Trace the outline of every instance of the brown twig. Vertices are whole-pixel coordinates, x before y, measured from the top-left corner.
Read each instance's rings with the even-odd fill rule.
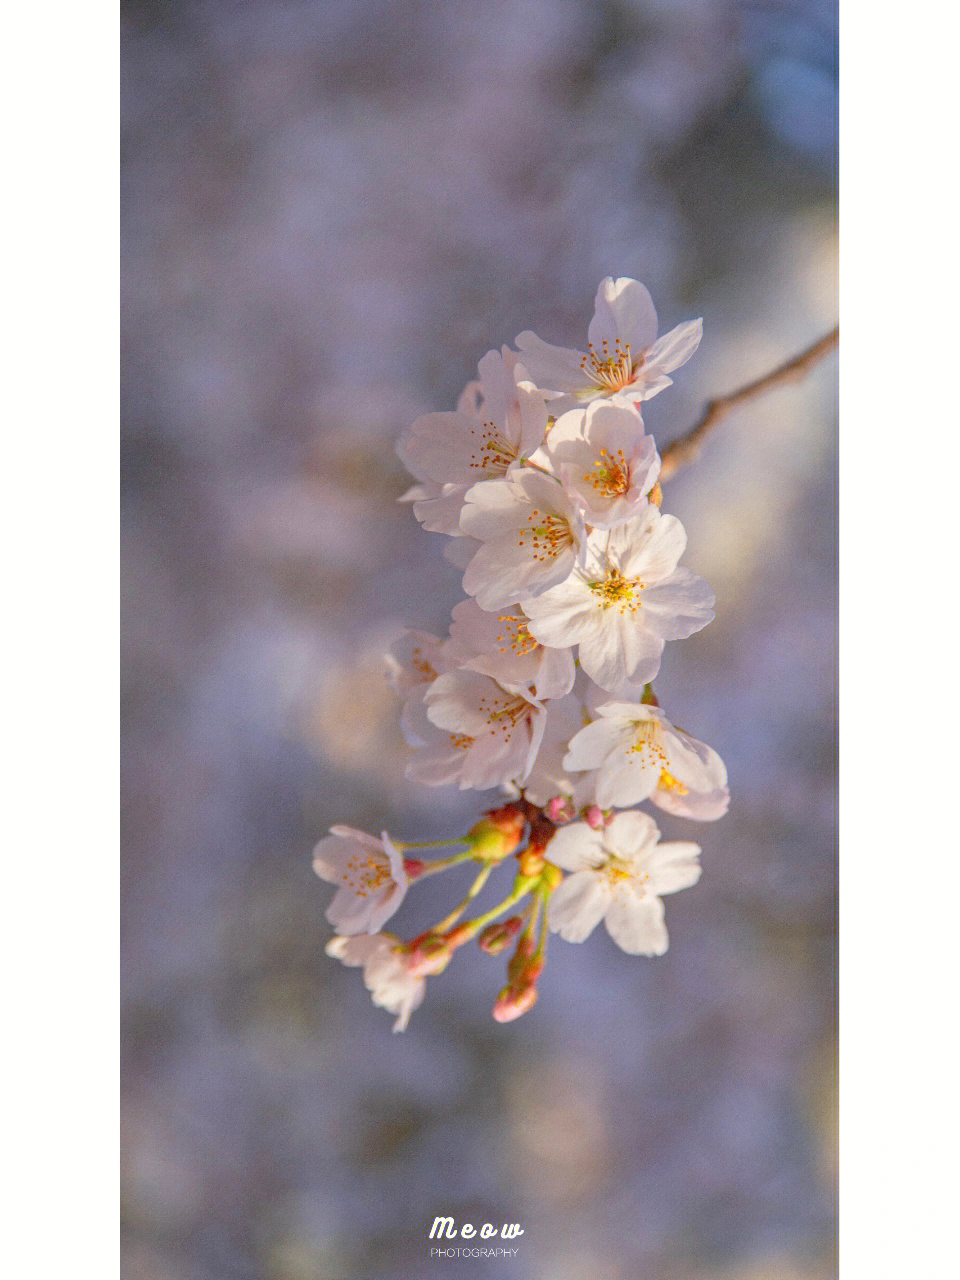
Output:
[[[776,386],[801,379],[823,358],[837,347],[839,339],[839,325],[805,350],[769,373],[729,394],[715,398],[708,402],[700,418],[689,432],[666,447],[662,454],[660,480],[667,480],[682,466],[693,461],[698,457],[705,437],[713,430],[720,419],[735,408],[758,397]]]

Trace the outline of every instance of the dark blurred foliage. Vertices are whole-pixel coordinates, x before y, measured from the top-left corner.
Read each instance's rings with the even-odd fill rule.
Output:
[[[498,1027],[489,1017],[503,962],[470,953],[435,980],[403,1037],[369,1001],[358,975],[323,957],[329,892],[310,871],[311,846],[333,820],[418,838],[461,830],[489,800],[412,788],[379,654],[404,623],[441,630],[461,587],[440,546],[395,500],[407,483],[393,450],[401,426],[422,410],[449,407],[481,354],[527,327],[572,346],[582,337],[601,275],[636,275],[652,288],[665,326],[703,314],[702,351],[644,416],[662,442],[685,429],[707,397],[765,371],[835,322],[836,8],[819,0],[360,0],[177,4],[156,0],[123,5],[124,399],[124,1267],[129,1280],[411,1280],[465,1269],[505,1280],[824,1280],[834,1274],[835,410],[832,364],[727,421],[698,464],[669,483],[664,504],[688,525],[688,562],[717,588],[717,622],[669,652],[658,688],[673,718],[720,749],[730,768],[733,806],[721,823],[695,830],[704,848],[702,883],[668,902],[671,950],[657,962],[625,957],[600,933],[579,948],[553,940],[538,1006],[520,1022]],[[430,1262],[425,1234],[435,1213],[524,1224],[517,1262]],[[454,890],[442,876],[411,892],[399,924],[410,929],[445,911]],[[666,835],[691,837],[691,825],[663,820]]]

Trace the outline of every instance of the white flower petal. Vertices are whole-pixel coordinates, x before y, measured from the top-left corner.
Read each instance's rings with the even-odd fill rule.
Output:
[[[673,515],[661,515],[655,506],[650,505],[637,517],[617,527],[611,533],[608,553],[626,578],[642,580],[648,586],[670,575],[674,570],[686,547],[686,532],[681,522]]]
[[[638,898],[626,888],[615,894],[605,916],[605,925],[610,936],[617,945],[628,954],[653,956],[664,954],[668,946],[668,936],[664,920],[664,908],[659,898],[653,897]]]
[[[545,854],[549,861],[567,871],[574,872],[601,866],[606,859],[603,849],[602,833],[581,822],[577,822],[558,827],[548,843]]]
[[[540,651],[540,665],[534,683],[538,699],[559,699],[568,694],[573,688],[576,672],[574,656],[571,648],[552,648],[542,647]]]
[[[627,677],[640,684],[652,681],[658,673],[664,645],[663,640],[644,628],[643,622],[634,615],[622,615],[614,608],[601,615],[602,623],[581,637],[579,657],[583,669],[602,688],[614,693]]]
[[[479,548],[467,567],[463,581],[464,591],[475,596],[481,608],[492,612],[502,609],[518,599],[524,601],[561,583],[571,574],[576,562],[576,549],[571,546],[560,549],[548,560],[540,560],[530,553],[530,537],[521,530],[513,536],[490,541]]]
[[[374,933],[379,926],[372,926],[373,909],[376,904],[370,899],[361,897],[348,888],[340,888],[325,913],[327,921],[341,934],[348,935],[364,933]]]
[[[415,517],[427,531],[441,533],[456,537],[459,533],[459,522],[468,486],[464,484],[437,484],[429,482],[421,487],[422,495],[412,503]]]
[[[551,896],[548,908],[548,924],[551,931],[557,933],[568,942],[579,943],[586,939],[611,905],[611,890],[605,879],[594,871],[584,870],[565,878]]]
[[[697,883],[702,872],[698,859],[701,852],[700,846],[693,842],[679,841],[659,844],[649,857],[646,866],[653,891],[659,895],[675,892]]]
[[[646,813],[636,809],[617,813],[603,830],[603,843],[605,848],[623,860],[634,861],[647,855],[659,839],[659,829],[653,819]]]
[[[622,807],[638,804],[650,798],[656,789],[660,775],[659,765],[646,753],[632,753],[629,748],[609,757],[597,771],[596,786],[597,803],[603,808]]]
[[[621,394],[637,402],[643,402],[652,398],[660,392],[673,384],[673,380],[665,374],[657,374],[653,371],[647,372],[642,368],[635,381],[626,388]]]
[[[514,378],[515,356],[505,346],[502,352],[495,350],[488,351],[477,364],[482,398],[482,408],[478,408],[478,413],[497,423],[505,423],[509,412],[514,408],[517,398],[517,386]]]
[[[338,959],[347,967],[356,967],[367,964],[373,957],[390,951],[392,943],[389,939],[381,935],[357,934],[359,935],[339,936],[332,939],[326,944],[325,951],[327,955]]]

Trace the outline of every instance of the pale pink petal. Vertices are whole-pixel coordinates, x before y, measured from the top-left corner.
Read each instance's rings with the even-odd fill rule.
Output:
[[[327,919],[339,933],[345,935],[376,932],[377,926],[371,924],[373,909],[376,904],[346,888],[339,888],[325,914]]]
[[[642,581],[648,586],[666,577],[673,572],[686,547],[686,532],[680,521],[672,515],[661,515],[655,506],[648,506],[639,516],[612,530],[608,553],[611,559],[619,565],[625,577]]]
[[[633,401],[643,402],[652,398],[661,391],[673,385],[673,381],[668,375],[656,373],[653,369],[649,373],[642,367],[634,381],[619,394]]]
[[[664,641],[687,638],[707,625],[714,617],[713,606],[715,602],[714,592],[702,578],[682,567],[675,570],[669,577],[645,590],[642,596],[646,625]]]
[[[703,324],[702,319],[682,323],[655,341],[646,354],[645,367],[663,374],[668,374],[687,362],[696,351],[702,338]]]
[[[525,331],[517,336],[515,344],[521,353],[524,365],[534,383],[543,390],[558,393],[575,393],[591,385],[590,381],[581,368],[582,353],[576,350],[554,346],[545,342],[531,331]]]
[[[596,768],[602,764],[612,751],[625,748],[633,736],[631,727],[611,718],[601,718],[581,728],[571,740],[564,764],[566,768],[576,771]]]
[[[621,341],[621,349],[629,343],[634,357],[640,356],[654,341],[657,333],[657,315],[651,296],[645,286],[631,278],[622,277],[614,281],[609,276],[600,283],[595,301],[595,314],[588,331],[589,340],[599,352],[604,338],[612,350],[618,336]]]
[[[730,797],[728,788],[724,786],[707,792],[688,790],[685,795],[674,789],[665,788],[661,786],[656,789],[650,798],[654,804],[665,811],[677,816],[699,821],[714,821],[723,816],[728,810]]]

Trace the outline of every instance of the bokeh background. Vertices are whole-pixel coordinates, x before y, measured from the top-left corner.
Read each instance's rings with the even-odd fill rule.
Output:
[[[416,1280],[448,1274],[526,1280],[826,1280],[834,1269],[835,683],[835,360],[724,422],[699,462],[666,485],[665,505],[688,525],[688,563],[717,589],[717,622],[668,652],[658,689],[673,718],[719,748],[729,767],[734,803],[718,825],[660,824],[704,844],[701,884],[667,901],[672,948],[656,962],[623,956],[601,931],[578,948],[553,939],[537,1008],[505,1028],[489,1017],[503,962],[470,951],[436,980],[404,1036],[370,1003],[358,973],[323,957],[330,890],[311,874],[311,845],[336,820],[412,838],[462,831],[488,799],[406,784],[395,700],[382,678],[381,651],[404,624],[442,631],[460,578],[398,498],[408,482],[393,452],[399,429],[420,411],[450,407],[481,355],[529,326],[549,340],[579,345],[603,274],[638,276],[655,294],[664,327],[702,314],[703,347],[644,415],[661,444],[685,430],[709,395],[731,389],[814,340],[835,323],[836,16],[832,0],[341,0],[180,3],[141,0],[123,5],[124,397],[124,1276],[130,1280]],[[426,1233],[435,1213],[524,1225],[516,1262],[429,1261]],[[460,886],[441,876],[409,896],[400,925],[428,924]]]

